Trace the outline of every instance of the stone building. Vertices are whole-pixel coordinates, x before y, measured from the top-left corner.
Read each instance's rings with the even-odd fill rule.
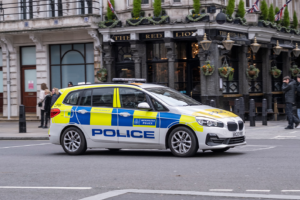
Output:
[[[9,117],[13,118],[17,118],[20,104],[25,105],[25,110],[33,116],[39,116],[39,110],[37,106],[38,97],[41,83],[46,83],[49,89],[54,87],[61,88],[66,87],[69,80],[75,84],[79,82],[95,82],[95,73],[99,69],[101,60],[101,47],[99,34],[97,30],[99,22],[101,21],[101,1],[67,0],[42,0],[38,1],[26,0],[2,0],[0,4],[0,44],[1,48],[0,71],[0,118],[5,119]]]
[[[247,25],[228,23],[220,24],[216,22],[216,17],[222,8],[227,4],[229,0],[215,0],[201,1],[201,12],[206,12],[210,19],[187,23],[187,16],[192,13],[193,0],[162,0],[162,7],[170,18],[169,22],[156,25],[149,24],[132,26],[126,21],[131,18],[133,0],[117,1],[115,8],[119,19],[122,23],[123,27],[105,28],[100,28],[99,31],[103,37],[104,65],[107,69],[109,82],[113,77],[146,78],[148,82],[169,86],[204,103],[211,99],[215,99],[218,107],[228,109],[230,104],[235,98],[244,97],[247,106],[250,98],[260,103],[264,97],[268,100],[269,110],[273,110],[273,104],[276,98],[279,102],[283,102],[281,87],[282,76],[290,75],[290,66],[295,64],[299,65],[299,59],[293,55],[296,43],[300,43],[300,34],[282,32],[272,28],[258,26],[258,14],[246,14]],[[221,78],[217,70],[227,62],[235,70],[233,79]],[[142,0],[142,9],[145,13],[145,17],[153,16],[153,0]],[[215,68],[215,72],[210,76],[205,76],[200,69],[208,59]],[[257,79],[251,80],[246,75],[249,65],[253,65],[261,71]],[[209,56],[201,47],[201,42],[205,33],[211,42]],[[293,0],[288,6],[291,21],[293,12],[300,9],[299,0]],[[229,34],[235,43],[229,52],[224,50],[223,42]],[[271,67],[276,64],[283,74],[278,78],[274,78],[270,73]],[[261,45],[259,50],[255,55],[251,50],[251,46],[254,42],[254,37],[258,38],[257,42]],[[278,41],[283,51],[278,55],[274,55],[273,49]],[[266,1],[280,7],[286,2],[281,0]],[[256,0],[246,0],[245,5],[247,10]],[[106,2],[104,2],[104,12],[106,12]],[[299,19],[299,12],[297,13]]]

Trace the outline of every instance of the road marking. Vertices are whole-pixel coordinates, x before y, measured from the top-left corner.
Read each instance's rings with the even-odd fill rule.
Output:
[[[52,143],[42,143],[40,144],[33,144],[29,145],[15,146],[4,147],[0,147],[0,149],[16,148],[25,147],[38,146],[43,145],[47,145]]]
[[[300,192],[300,190],[283,190],[280,192]]]
[[[297,133],[299,131],[292,131],[294,132],[289,132],[292,133]]]
[[[231,192],[234,190],[232,189],[212,189],[208,190],[211,191],[218,192],[216,191],[221,192]]]
[[[271,139],[287,139],[296,137],[298,136],[277,136],[273,138]]]
[[[24,186],[26,187],[18,186],[0,186],[0,189],[55,189],[70,190],[88,190],[93,188],[91,187],[28,187]]]
[[[245,145],[247,146],[239,147],[239,146],[234,148],[233,150],[239,150],[241,148],[245,148],[241,150],[244,151],[254,151],[267,150],[275,148],[277,146],[262,145]],[[247,148],[251,147],[250,148],[250,149]]]
[[[270,192],[270,190],[246,190],[246,192]]]
[[[174,195],[178,195],[199,196],[211,196],[216,197],[245,198],[251,198],[270,199],[277,199],[284,200],[282,199],[290,200],[295,199],[299,200],[300,196],[288,195],[282,195],[260,194],[238,193],[231,193],[209,192],[187,191],[162,190],[153,190],[131,189],[125,189],[123,190],[116,190],[103,193],[97,195],[84,198],[81,200],[103,200],[118,196],[123,195],[127,193],[149,194],[159,194]]]

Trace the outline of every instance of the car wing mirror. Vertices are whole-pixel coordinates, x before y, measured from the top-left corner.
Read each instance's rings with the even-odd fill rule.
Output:
[[[143,103],[139,103],[137,108],[143,110],[148,111],[152,110],[150,106],[147,102],[141,102]]]

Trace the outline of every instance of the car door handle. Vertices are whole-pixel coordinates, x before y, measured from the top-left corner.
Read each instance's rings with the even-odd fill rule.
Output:
[[[85,114],[89,112],[88,111],[83,109],[84,110],[78,110],[77,112],[81,114]]]
[[[124,117],[129,117],[131,114],[127,112],[120,113],[120,115]]]

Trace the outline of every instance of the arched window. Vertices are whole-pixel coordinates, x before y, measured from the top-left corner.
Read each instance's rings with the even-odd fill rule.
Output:
[[[51,81],[51,87],[64,88],[68,86],[68,82],[72,82],[74,85],[78,85],[79,82],[87,82],[94,83],[94,52],[93,43],[89,43],[85,44],[76,44],[54,45],[50,45],[50,49]]]

